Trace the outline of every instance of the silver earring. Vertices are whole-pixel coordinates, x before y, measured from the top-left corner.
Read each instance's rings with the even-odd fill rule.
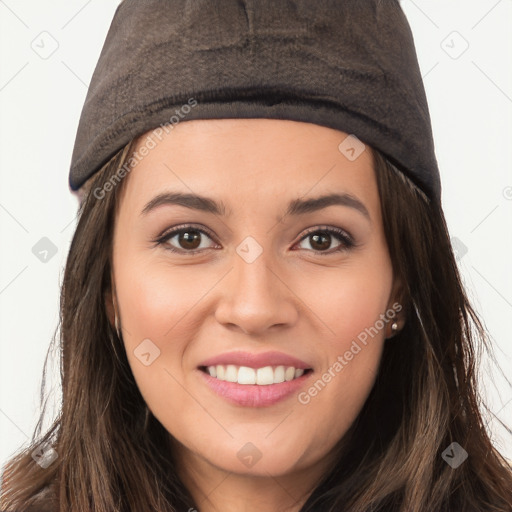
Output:
[[[395,334],[398,332],[398,326],[397,322],[393,322],[391,326],[392,333]]]

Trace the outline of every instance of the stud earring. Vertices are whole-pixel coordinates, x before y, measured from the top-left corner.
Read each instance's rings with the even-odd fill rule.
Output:
[[[385,338],[388,339],[389,339],[395,336],[398,332],[399,331],[398,324],[395,320],[391,325],[391,334]]]

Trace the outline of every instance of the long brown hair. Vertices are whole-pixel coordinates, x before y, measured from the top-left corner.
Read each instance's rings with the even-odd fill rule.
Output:
[[[512,508],[512,469],[491,443],[483,423],[476,383],[476,365],[483,349],[491,349],[484,328],[468,300],[459,275],[441,205],[428,200],[422,192],[379,152],[374,151],[375,172],[379,189],[385,233],[395,274],[405,284],[402,301],[408,314],[403,330],[385,345],[377,380],[360,414],[339,444],[339,460],[310,496],[300,512],[326,511],[375,512],[470,512],[483,511],[510,512]],[[60,330],[62,405],[59,415],[44,435],[41,430],[44,407],[29,447],[22,449],[4,466],[1,511],[52,510],[63,512],[187,511],[198,507],[179,478],[167,431],[149,411],[136,385],[122,342],[108,319],[106,302],[110,287],[113,227],[125,179],[99,198],[93,191],[102,190],[133,153],[136,141],[132,141],[88,181],[79,209],[78,222],[67,259],[61,293]],[[53,446],[58,458],[45,470],[35,463],[31,453],[44,444]],[[454,441],[468,453],[467,459],[454,469],[441,456]]]

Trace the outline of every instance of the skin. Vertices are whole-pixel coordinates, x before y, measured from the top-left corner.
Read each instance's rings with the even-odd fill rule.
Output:
[[[251,408],[229,403],[206,386],[196,368],[204,359],[236,349],[257,353],[275,349],[305,360],[314,369],[301,391],[309,389],[351,345],[360,333],[374,324],[397,300],[401,285],[394,278],[383,229],[371,151],[369,147],[353,162],[337,149],[348,134],[326,127],[293,121],[262,119],[188,120],[177,125],[128,173],[115,222],[113,261],[114,298],[128,358],[139,389],[151,411],[173,437],[180,474],[202,512],[258,511],[263,510],[298,511],[334,459],[332,450],[356,418],[372,388],[386,338],[391,336],[390,322],[378,333],[306,404],[300,403],[296,394],[272,406]],[[202,194],[224,204],[230,216],[215,215],[176,205],[163,205],[142,216],[143,207],[161,191]],[[356,196],[367,208],[370,219],[349,206],[334,205],[300,216],[283,216],[290,200],[315,197],[335,192]],[[186,255],[188,245],[176,234],[161,246],[153,241],[169,228],[194,223],[194,229],[211,230],[213,237],[193,231],[200,239],[199,253]],[[254,262],[248,264],[235,250],[248,235],[254,238],[264,251]],[[148,367],[133,353],[144,339],[150,339],[161,353]],[[249,468],[236,455],[249,441],[258,449],[262,459]],[[358,245],[349,249],[333,234],[330,239],[321,226],[344,229]],[[328,238],[315,244],[311,237],[316,233]],[[165,245],[183,251],[174,254]]]

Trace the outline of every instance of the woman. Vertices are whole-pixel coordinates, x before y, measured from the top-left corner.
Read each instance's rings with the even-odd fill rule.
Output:
[[[90,87],[78,131],[70,175],[70,187],[80,194],[79,220],[67,261],[61,298],[63,407],[52,428],[5,468],[1,510],[204,511],[511,511],[512,469],[492,445],[482,422],[475,382],[476,354],[486,335],[461,285],[440,201],[440,184],[425,97],[409,28],[397,2],[176,2],[123,0],[116,13]]]

